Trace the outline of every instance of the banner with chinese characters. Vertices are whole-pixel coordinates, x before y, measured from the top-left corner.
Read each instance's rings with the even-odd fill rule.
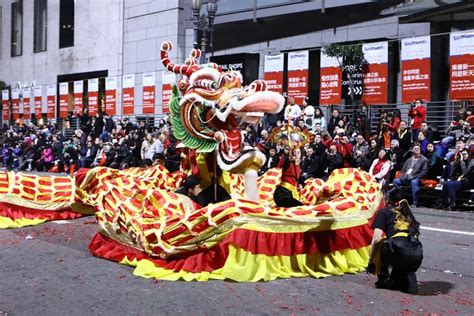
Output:
[[[9,115],[10,117],[9,108],[9,91],[7,88],[6,90],[2,90],[2,107],[3,121],[5,122],[9,121]]]
[[[48,85],[47,86],[47,117],[48,119],[55,118],[56,116],[56,91],[57,87],[56,84],[50,84]]]
[[[474,29],[466,32],[450,33],[450,99],[455,100],[470,99],[474,99]]]
[[[266,81],[268,90],[276,92],[283,95],[283,82],[284,60],[284,54],[279,54],[277,55],[265,55],[264,68],[264,80]]]
[[[301,105],[307,96],[308,90],[308,78],[309,56],[309,51],[299,51],[295,52],[288,53],[288,89],[288,98],[292,97],[295,99],[295,103]]]
[[[362,103],[367,105],[382,104],[386,104],[388,101],[388,42],[379,42],[377,43],[363,44],[362,48],[367,64],[363,72],[363,82]]]
[[[42,99],[43,87],[41,86],[35,86],[34,89],[34,111],[35,117],[36,119],[40,119],[42,116]]]
[[[82,114],[83,110],[83,81],[81,80],[79,81],[75,81],[74,84],[74,111],[75,115]]]
[[[413,102],[416,99],[421,99],[425,101],[430,101],[431,83],[431,36],[415,37],[401,40],[401,58],[402,80],[402,102],[407,103]]]
[[[125,115],[129,115],[134,114],[134,93],[135,79],[135,75],[133,74],[130,74],[123,76],[123,90],[122,97],[122,114]]]
[[[148,73],[143,73],[143,94],[142,113],[145,114],[154,114],[155,110],[155,72],[152,72]]]
[[[162,113],[169,113],[169,109],[168,105],[171,97],[172,95],[172,87],[176,82],[176,75],[172,73],[164,72],[162,72]]]
[[[94,116],[97,114],[98,110],[98,88],[99,80],[97,79],[89,79],[88,82],[88,112],[90,116]]]
[[[104,111],[108,114],[111,115],[115,115],[116,113],[116,99],[117,79],[114,77],[107,77],[105,82],[106,90],[105,105],[105,109],[101,109]]]
[[[69,83],[65,82],[61,82],[59,88],[59,117],[62,118],[66,118],[68,115],[68,111],[69,111],[68,107],[69,89]]]
[[[28,120],[31,119],[31,89],[30,87],[26,87],[22,89],[23,101],[23,118]]]
[[[341,98],[341,93],[342,71],[339,63],[336,57],[328,57],[321,49],[320,68],[320,104],[325,105],[340,104]]]
[[[19,97],[20,89],[16,88],[12,89],[12,119],[15,120],[19,118],[20,110],[19,101]]]

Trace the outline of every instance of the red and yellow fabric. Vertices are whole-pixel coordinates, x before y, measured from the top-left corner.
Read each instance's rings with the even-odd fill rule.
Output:
[[[80,217],[84,214],[92,214],[91,209],[86,207],[75,201],[75,185],[74,178],[68,176],[50,175],[46,175],[0,171],[0,228],[15,228],[39,224],[49,220],[72,219]]]
[[[316,277],[360,271],[366,266],[371,237],[370,222],[382,199],[379,185],[365,172],[355,169],[343,169],[335,171],[326,182],[318,179],[309,180],[300,194],[303,198],[304,206],[291,208],[274,208],[272,196],[282,172],[273,170],[259,179],[261,200],[254,202],[243,199],[242,180],[241,176],[230,175],[233,200],[210,205],[197,210],[187,197],[169,191],[171,185],[166,181],[157,183],[155,178],[159,173],[150,172],[148,177],[139,172],[130,176],[129,172],[102,170],[96,168],[85,178],[79,187],[95,195],[88,203],[95,203],[101,231],[90,244],[93,255],[136,266],[135,273],[143,276],[170,279],[200,280],[229,278],[238,281],[268,280],[280,277],[312,275]],[[203,260],[213,267],[202,270],[206,265]],[[198,267],[190,270],[186,266]]]

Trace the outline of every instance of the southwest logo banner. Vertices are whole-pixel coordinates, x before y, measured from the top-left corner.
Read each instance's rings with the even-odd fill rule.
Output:
[[[81,80],[79,81],[75,81],[74,84],[74,113],[77,114],[82,114],[83,110],[83,81]]]
[[[51,84],[47,86],[47,117],[48,119],[55,118],[56,116],[56,90],[57,88],[55,84]]]
[[[88,80],[88,112],[90,116],[94,116],[97,114],[98,108],[98,86],[99,80],[97,79],[92,79]]]
[[[464,32],[450,33],[450,98],[453,100],[474,99],[474,30]]]
[[[105,85],[106,85],[105,109],[105,112],[110,115],[115,115],[116,113],[116,97],[117,81],[115,77],[108,77],[107,76]]]
[[[125,75],[123,78],[123,90],[122,103],[123,109],[122,114],[127,115],[134,114],[134,93],[135,79],[135,75],[133,74],[128,74],[130,75]]]
[[[148,73],[143,73],[143,99],[142,108],[143,114],[154,114],[155,110],[155,72],[152,72]]]
[[[416,99],[421,99],[426,101],[430,101],[431,79],[431,66],[430,62],[431,44],[431,36],[424,36],[422,37],[403,39],[401,43],[402,94],[402,102],[407,103],[413,102]]]
[[[35,118],[39,119],[42,115],[42,92],[43,94],[42,86],[35,86],[34,89],[34,110]]]
[[[31,96],[31,90],[29,87],[25,87],[22,91],[23,97],[23,118],[26,119],[31,119],[31,102],[30,104]],[[20,112],[21,114],[21,109]]]
[[[20,92],[18,88],[14,88],[13,90],[12,88],[12,119],[15,120],[19,118],[20,111],[19,102],[19,92]]]
[[[325,105],[340,104],[341,98],[341,93],[342,71],[339,63],[336,57],[328,57],[321,49],[320,68],[320,104]]]
[[[277,55],[265,55],[264,66],[264,80],[266,81],[268,90],[276,92],[283,95],[283,82],[284,60],[284,54],[279,54]]]
[[[292,97],[295,99],[295,103],[301,105],[307,96],[308,90],[308,75],[309,55],[309,51],[301,51],[297,52],[292,52],[288,54],[288,89],[288,98]]]
[[[9,111],[9,90],[2,90],[2,108],[3,120],[4,122],[9,121],[10,112]]]
[[[69,84],[66,82],[62,82],[64,83],[60,83],[59,92],[59,117],[62,118],[66,118],[68,115],[68,104],[69,88]]]
[[[388,42],[377,42],[379,43],[363,44],[362,48],[367,65],[363,73],[363,82],[362,103],[368,105],[386,104],[388,101]]]
[[[166,72],[162,72],[162,113],[169,113],[169,109],[168,105],[172,95],[172,85],[176,82],[176,78],[175,74]]]

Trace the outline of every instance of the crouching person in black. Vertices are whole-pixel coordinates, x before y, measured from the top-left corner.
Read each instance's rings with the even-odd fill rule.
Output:
[[[399,192],[391,192],[388,197],[388,206],[378,211],[372,225],[374,233],[371,245],[370,258],[369,264],[367,268],[367,272],[378,276],[378,280],[375,284],[377,288],[383,288],[395,290],[399,290],[406,293],[415,294],[418,292],[418,287],[415,273],[422,263],[423,255],[422,243],[419,240],[419,224],[412,213],[406,200],[399,200]],[[388,271],[391,266],[391,272]]]
[[[202,189],[200,183],[200,179],[195,176],[188,176],[185,180],[183,186],[175,191],[175,193],[177,193],[182,194],[187,196],[196,203],[200,205],[200,206],[204,206],[205,202],[202,196]]]

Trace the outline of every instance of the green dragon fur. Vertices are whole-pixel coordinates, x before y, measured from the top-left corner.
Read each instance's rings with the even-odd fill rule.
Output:
[[[174,84],[172,91],[172,96],[169,105],[170,110],[171,114],[171,122],[173,129],[173,133],[175,137],[179,140],[187,147],[192,149],[196,149],[200,152],[206,153],[214,151],[218,143],[214,141],[205,140],[196,138],[187,132],[182,123],[182,119],[180,109],[180,97],[177,86]]]

